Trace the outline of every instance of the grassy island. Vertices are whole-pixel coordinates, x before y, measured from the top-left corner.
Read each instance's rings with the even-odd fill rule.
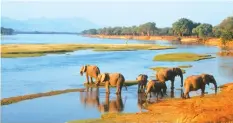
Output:
[[[168,53],[170,54],[166,54],[156,55],[153,60],[156,61],[163,61],[178,62],[182,62],[193,61],[197,61],[201,60],[215,58],[210,55],[197,54],[191,53]]]
[[[164,46],[149,44],[116,44],[4,44],[0,46],[2,50],[1,55],[3,58],[7,58],[24,57],[31,57],[42,56],[48,54],[50,54],[72,52],[76,50],[93,49],[91,50],[98,51],[123,51],[142,50],[154,50],[171,49],[175,47],[165,46]]]

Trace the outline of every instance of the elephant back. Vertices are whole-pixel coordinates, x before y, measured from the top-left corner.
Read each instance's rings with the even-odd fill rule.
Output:
[[[124,83],[125,81],[125,79],[123,75],[119,73],[110,73],[109,76],[109,81],[111,85],[116,86],[116,85],[119,81],[119,83]]]
[[[87,68],[86,73],[90,76],[96,78],[97,78],[100,73],[100,70],[97,66],[93,65],[88,65]]]

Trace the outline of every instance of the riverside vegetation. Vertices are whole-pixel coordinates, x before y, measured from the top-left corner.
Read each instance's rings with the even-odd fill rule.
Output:
[[[124,27],[108,27],[97,29],[93,29],[85,30],[81,33],[83,34],[91,37],[108,38],[132,39],[141,40],[178,40],[184,43],[192,42],[197,43],[203,43],[209,45],[216,45],[222,47],[227,47],[231,49],[226,51],[221,51],[225,53],[219,53],[219,55],[223,55],[223,56],[227,55],[231,56],[233,51],[232,52],[233,42],[233,17],[229,17],[225,19],[221,22],[221,23],[215,26],[210,25],[212,24],[194,22],[191,20],[186,18],[182,18],[173,23],[171,27],[162,28],[156,27],[156,23],[154,22],[150,22],[142,24],[138,26]]]
[[[124,51],[143,50],[155,50],[170,49],[174,49],[174,47],[169,46],[165,46],[146,44],[5,44],[1,45],[1,47],[2,50],[1,55],[3,58],[7,58],[24,57],[31,57],[42,56],[48,54],[61,53],[72,52],[76,50],[93,49],[91,50],[98,51]]]

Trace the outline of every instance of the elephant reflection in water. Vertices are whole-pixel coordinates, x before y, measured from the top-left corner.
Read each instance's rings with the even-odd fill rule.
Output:
[[[144,107],[144,104],[148,102],[147,101],[144,93],[138,93],[138,100],[137,104],[140,111],[141,113],[142,111],[142,109],[146,109],[146,107]]]
[[[109,98],[109,94],[106,93],[105,102],[101,104],[98,106],[98,110],[101,112],[106,112],[115,113],[120,112],[124,110],[124,106],[126,99],[125,99],[124,103],[123,103],[121,95],[116,95],[116,99],[114,100],[110,100]]]
[[[86,106],[84,107],[89,106],[95,107],[99,105],[99,88],[95,88],[97,89],[87,87],[86,91],[84,92],[80,92],[80,96],[81,100],[80,98],[81,103],[82,103]]]
[[[124,110],[124,106],[125,102],[123,103],[121,96],[122,95],[116,95],[116,99],[111,100],[109,99],[109,95],[107,92],[105,96],[105,100],[104,102],[100,104],[99,93],[99,88],[86,88],[88,89],[84,92],[81,92],[80,95],[81,100],[80,98],[81,104],[82,102],[85,106],[97,107],[97,109],[101,112],[114,112],[112,113],[120,112]]]

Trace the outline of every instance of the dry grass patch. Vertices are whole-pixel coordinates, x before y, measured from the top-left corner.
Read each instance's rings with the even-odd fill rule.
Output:
[[[175,47],[165,46],[164,46],[149,44],[115,44],[4,44],[0,46],[2,50],[1,54],[3,58],[25,57],[42,56],[47,54],[62,53],[71,52],[77,50],[92,49],[95,51],[120,51],[139,50],[154,50],[171,49]]]
[[[166,69],[170,67],[151,67],[153,68],[149,68],[157,72],[163,69]],[[187,73],[186,72],[186,70],[182,69],[181,69],[183,74]]]
[[[195,53],[168,53],[170,54],[166,54],[156,55],[153,60],[156,61],[165,61],[176,62],[180,62],[193,61],[197,61],[207,59],[216,58],[211,56],[212,55],[193,54]]]

